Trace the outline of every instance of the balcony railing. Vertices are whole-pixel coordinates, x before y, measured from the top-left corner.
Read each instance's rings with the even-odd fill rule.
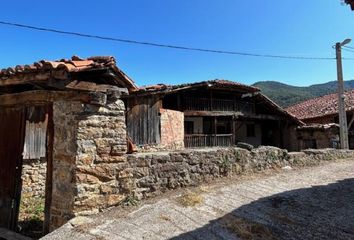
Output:
[[[187,148],[195,148],[204,147],[223,146],[229,146],[233,145],[232,136],[234,135],[230,134],[215,134],[217,135],[211,134],[192,134],[188,135],[185,135],[184,141],[186,149]]]
[[[189,98],[184,98],[184,110],[208,111],[237,111],[247,113],[254,113],[254,104],[249,102],[236,101],[230,100],[221,99],[199,98],[187,97]]]

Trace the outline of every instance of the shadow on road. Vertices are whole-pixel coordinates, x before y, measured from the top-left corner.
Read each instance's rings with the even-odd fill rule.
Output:
[[[185,233],[173,238],[174,240],[189,239],[326,239],[330,240],[337,239],[354,239],[354,179],[351,178],[326,185],[317,186],[289,191],[256,200],[246,205],[240,207],[220,218],[212,221],[208,224],[193,231]]]

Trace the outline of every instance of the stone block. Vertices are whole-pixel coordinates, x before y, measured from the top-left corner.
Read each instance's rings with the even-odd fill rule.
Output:
[[[77,164],[88,165],[92,165],[95,160],[95,155],[93,154],[81,154],[77,156]]]
[[[119,172],[118,175],[118,179],[128,178],[132,178],[134,176],[133,172],[134,174],[134,169],[132,168],[129,168],[125,169]]]
[[[126,154],[127,150],[127,148],[126,144],[124,145],[115,145],[111,146],[111,149],[110,154],[113,156],[121,156],[125,154]]]
[[[242,142],[238,142],[240,143],[237,143],[237,147],[245,149],[249,151],[250,151],[255,148],[254,147],[254,146],[250,144]]]
[[[76,175],[76,181],[78,184],[83,183],[94,184],[98,184],[102,182],[96,177],[92,175],[87,174],[83,174],[79,173],[77,174]]]
[[[135,179],[131,178],[123,178],[125,179],[120,179],[120,190],[122,193],[126,193],[130,194],[136,187],[136,183]]]
[[[126,196],[121,194],[112,194],[108,195],[106,200],[107,202],[107,207],[109,207],[117,205],[124,200]]]
[[[119,156],[113,156],[109,154],[102,154],[98,156],[97,155],[95,159],[95,163],[119,163],[126,162],[126,157],[125,155]]]

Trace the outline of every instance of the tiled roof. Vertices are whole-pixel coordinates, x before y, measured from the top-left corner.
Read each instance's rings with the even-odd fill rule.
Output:
[[[131,79],[121,70],[116,66],[116,61],[114,57],[110,56],[100,56],[90,57],[86,59],[83,59],[77,56],[74,56],[70,59],[64,59],[53,61],[41,60],[32,64],[28,65],[18,65],[14,67],[5,68],[0,70],[0,81],[8,80],[16,76],[22,76],[26,74],[33,73],[40,73],[55,70],[64,70],[68,72],[78,72],[90,70],[99,69],[109,68],[113,70],[129,87],[133,89],[137,89],[137,87]]]
[[[189,87],[198,87],[203,86],[216,87],[225,88],[240,89],[249,92],[259,92],[260,90],[259,88],[232,81],[228,80],[224,80],[216,79],[215,80],[211,80],[199,82],[182,84],[176,85],[170,85],[160,84],[145,86],[140,87],[138,92],[149,92],[153,93],[155,92],[172,91],[182,89]]]
[[[204,86],[220,88],[231,89],[241,90],[247,93],[254,93],[256,98],[263,102],[265,102],[278,111],[291,119],[299,125],[304,125],[304,123],[291,114],[290,114],[270,99],[266,96],[261,93],[259,88],[232,81],[226,80],[215,79],[215,80],[204,81],[200,82],[183,84],[177,85],[171,85],[159,84],[147,86],[143,86],[135,93],[140,94],[147,94],[152,93],[150,94],[165,92],[175,92],[181,90]]]
[[[320,117],[329,115],[338,114],[338,97],[337,93],[333,93],[335,94],[331,94],[316,98],[314,98],[286,108],[286,111],[300,119],[308,119]],[[345,92],[345,99],[346,111],[354,110],[354,90]]]

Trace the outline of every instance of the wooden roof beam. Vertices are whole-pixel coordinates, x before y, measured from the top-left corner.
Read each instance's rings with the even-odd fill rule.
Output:
[[[36,90],[34,91],[30,91],[18,93],[0,95],[0,107],[23,106],[27,106],[44,104],[62,100],[67,101],[79,101],[85,103],[102,106],[106,104],[107,99],[107,95],[103,93],[99,92],[90,92],[68,91],[54,91]]]

